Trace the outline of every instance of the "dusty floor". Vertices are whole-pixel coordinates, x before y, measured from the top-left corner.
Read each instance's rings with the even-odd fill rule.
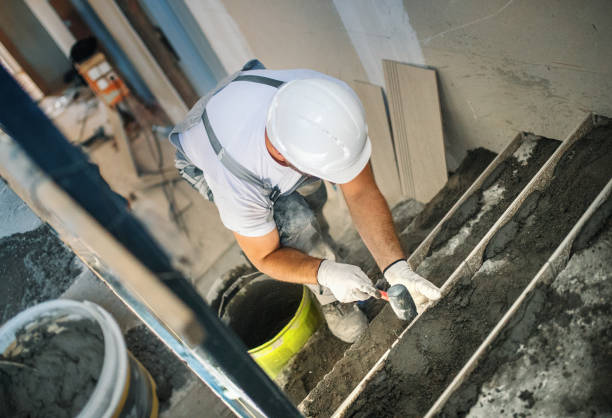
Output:
[[[351,407],[348,416],[390,415],[397,413],[406,416],[423,415],[469,357],[561,241],[603,187],[612,176],[612,125],[606,120],[574,145],[564,155],[557,166],[553,179],[545,191],[532,194],[513,218],[492,240],[487,248],[484,264],[473,277],[467,275],[459,280],[448,295],[423,315],[405,335],[387,360],[382,370]],[[394,402],[375,402],[386,397]]]
[[[490,351],[469,378],[450,398],[440,415],[451,417],[468,415],[473,416],[517,415],[528,416],[599,416],[612,414],[612,315],[610,301],[612,297],[612,200],[608,200],[607,207],[600,207],[608,213],[596,222],[600,228],[589,231],[584,248],[576,250],[564,269],[550,285],[542,284],[538,287],[492,344]]]

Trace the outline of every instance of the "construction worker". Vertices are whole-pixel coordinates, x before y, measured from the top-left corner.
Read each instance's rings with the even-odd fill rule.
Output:
[[[376,292],[371,281],[359,267],[335,261],[334,252],[318,219],[327,196],[322,179],[339,185],[360,235],[390,284],[404,284],[418,305],[441,297],[438,288],[412,271],[396,235],[388,206],[374,180],[369,162],[371,147],[362,105],[354,92],[344,82],[312,70],[265,70],[259,61],[253,59],[241,71],[226,78],[208,95],[199,100],[186,117],[170,134],[170,139],[177,150],[176,164],[184,178],[217,206],[223,224],[232,231],[239,246],[257,269],[275,279],[307,285],[317,297],[331,333],[346,342],[353,342],[367,327],[366,317],[352,302],[368,299]]]

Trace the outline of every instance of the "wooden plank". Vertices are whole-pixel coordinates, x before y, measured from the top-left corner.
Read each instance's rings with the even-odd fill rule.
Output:
[[[373,84],[361,81],[355,81],[351,84],[362,102],[365,110],[369,136],[372,143],[372,151],[371,162],[377,185],[385,197],[391,207],[400,200],[402,195],[398,170],[388,116],[381,87]]]
[[[402,190],[405,196],[414,198],[421,202],[428,202],[443,187],[447,180],[447,172],[444,151],[441,116],[435,71],[389,60],[383,60],[383,65],[389,101],[393,134]]]

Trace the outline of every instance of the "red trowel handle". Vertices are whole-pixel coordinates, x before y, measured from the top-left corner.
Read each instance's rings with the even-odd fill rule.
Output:
[[[388,295],[386,291],[378,290],[378,292],[380,296],[379,298],[382,298],[384,300],[389,301]]]

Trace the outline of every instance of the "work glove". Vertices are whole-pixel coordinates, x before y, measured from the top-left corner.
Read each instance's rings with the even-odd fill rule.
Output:
[[[367,275],[357,266],[335,262],[330,260],[323,260],[319,267],[317,278],[319,284],[330,289],[337,300],[344,303],[367,299],[376,294],[376,290]]]
[[[425,304],[432,300],[438,300],[441,296],[440,290],[432,283],[414,272],[406,260],[402,259],[393,263],[384,270],[383,274],[385,278],[390,285],[400,284],[406,287],[410,294],[419,312],[423,310]]]

